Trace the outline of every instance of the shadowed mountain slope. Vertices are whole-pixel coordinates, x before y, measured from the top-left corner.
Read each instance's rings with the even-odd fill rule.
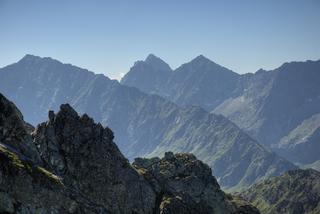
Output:
[[[148,71],[140,72],[140,68],[134,65],[132,68],[121,82],[122,84],[134,86],[145,92],[158,94],[171,100],[180,106],[197,105],[211,112],[224,115],[253,137],[266,146],[281,154],[286,158],[299,164],[309,164],[320,159],[312,154],[312,151],[319,151],[319,147],[320,143],[316,123],[310,121],[315,119],[320,112],[320,61],[311,61],[286,63],[274,70],[270,71],[260,70],[253,74],[247,74],[239,75],[225,68],[216,64],[200,55],[190,62],[182,65],[168,76],[166,82],[160,87],[156,86],[146,89],[141,87],[142,82],[153,82],[146,75],[142,75]],[[307,134],[304,127],[304,126],[309,128],[313,131]],[[302,140],[297,139],[298,134],[302,139],[305,133],[307,139]],[[139,63],[147,63],[142,61]]]
[[[279,157],[259,144],[226,118],[209,113],[197,107],[180,108],[175,104],[155,95],[147,95],[134,88],[121,85],[117,81],[113,81],[102,75],[95,75],[88,71],[47,58],[42,58],[28,55],[16,63],[0,69],[0,91],[15,102],[25,115],[26,120],[31,122],[44,121],[47,116],[47,109],[57,110],[60,104],[69,102],[78,112],[91,114],[95,120],[109,126],[116,134],[115,141],[123,153],[131,160],[136,157],[140,156],[163,155],[165,151],[182,152],[191,152],[210,166],[224,188],[233,189],[245,187],[261,179],[278,175],[287,170],[295,168],[291,163]]]

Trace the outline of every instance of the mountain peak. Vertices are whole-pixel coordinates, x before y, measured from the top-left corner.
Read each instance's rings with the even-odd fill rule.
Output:
[[[199,55],[190,61],[184,64],[177,69],[177,71],[183,70],[186,68],[196,71],[212,70],[221,72],[226,71],[230,73],[231,72],[235,75],[239,75],[228,69],[214,62],[208,58],[201,54],[202,55]]]
[[[170,66],[164,61],[160,58],[156,56],[153,54],[149,54],[145,60],[144,62],[150,65],[154,68],[158,70],[171,70]]]
[[[30,54],[26,54],[20,61],[29,61],[40,60],[41,58],[41,57]]]
[[[200,62],[209,63],[207,62],[211,63],[215,63],[203,55],[201,54],[199,55],[192,60],[190,61],[193,62]]]
[[[30,54],[26,54],[19,62],[30,63],[46,62],[49,63],[47,62],[54,63],[61,63],[61,62],[57,60],[50,57],[42,57]]]
[[[160,58],[155,55],[151,53],[152,54],[149,54],[145,60],[146,61],[158,60],[162,60]]]

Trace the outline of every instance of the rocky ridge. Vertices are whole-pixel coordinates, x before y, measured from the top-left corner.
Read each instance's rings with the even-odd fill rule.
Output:
[[[212,175],[211,169],[205,164],[197,159],[193,154],[181,153],[175,154],[171,152],[166,152],[163,158],[136,158],[133,165],[138,171],[148,181],[155,191],[157,195],[157,201],[160,213],[236,213],[240,213],[244,208],[243,204],[234,201],[232,197],[228,196],[221,190],[219,185],[216,180]],[[259,211],[250,205],[245,208],[244,213],[258,213]]]
[[[296,168],[293,164],[278,156],[262,146],[225,117],[210,113],[198,107],[191,107],[181,108],[175,104],[158,96],[146,94],[132,87],[127,87],[100,74],[99,75],[69,64],[65,64],[50,58],[27,55],[18,62],[0,69],[0,91],[13,101],[23,113],[27,121],[35,125],[47,119],[48,109],[59,111],[60,105],[67,102],[78,112],[82,114],[86,113],[104,126],[108,125],[116,134],[115,141],[123,154],[131,161],[136,157],[147,157],[162,156],[166,151],[190,153],[194,154],[202,161],[209,165],[220,184],[225,189],[237,189],[246,187],[259,180],[280,174],[289,169]],[[224,82],[215,78],[220,76],[223,71],[234,77],[234,72],[227,71],[204,57],[200,56],[190,63],[184,65],[178,73],[190,80],[199,80],[195,76],[203,80],[209,80],[213,78],[221,84]],[[156,67],[154,75],[161,75],[170,68],[158,58],[150,56],[143,62],[137,62],[142,66],[146,66],[145,72],[150,73],[150,69]],[[196,70],[203,67],[203,72]],[[213,85],[218,87],[218,83]]]
[[[0,138],[0,212],[5,213],[136,213],[185,213],[199,213],[193,208],[199,208],[205,213],[210,213],[214,210],[218,210],[224,213],[260,213],[250,205],[242,212],[244,207],[235,203],[221,191],[216,179],[212,176],[210,168],[197,159],[193,155],[168,153],[163,160],[159,166],[160,171],[154,170],[153,174],[157,176],[158,182],[152,182],[147,175],[151,171],[144,163],[145,159],[137,159],[133,167],[121,153],[113,140],[113,133],[108,127],[104,128],[101,124],[97,124],[85,114],[80,117],[76,111],[67,104],[61,105],[59,113],[49,112],[49,120],[38,125],[31,134],[24,130],[22,117],[16,107],[0,93],[0,106],[5,108],[0,108],[1,127]],[[5,137],[8,132],[18,137],[11,143],[11,138]],[[36,154],[37,159],[31,158],[29,151]],[[172,185],[173,189],[167,188],[167,184]],[[15,125],[20,124],[20,129]],[[20,152],[20,146],[24,149]],[[174,167],[177,161],[179,165]],[[8,123],[12,118],[12,123]],[[22,131],[23,135],[19,135]]]
[[[145,75],[154,71],[151,67],[146,70],[134,65],[120,82],[125,85],[133,86],[147,93],[154,93],[169,99],[180,106],[197,105],[210,112],[223,115],[228,118],[260,143],[270,148],[281,156],[292,162],[300,165],[311,164],[319,160],[317,153],[320,147],[319,140],[319,123],[320,89],[319,85],[320,73],[320,60],[310,61],[285,63],[278,68],[268,71],[261,69],[254,73],[238,74],[220,66],[200,55],[193,60],[181,66],[166,76],[167,78],[160,87],[156,84],[147,88],[141,87],[146,83],[153,83],[157,76]],[[148,64],[143,60],[141,63]]]

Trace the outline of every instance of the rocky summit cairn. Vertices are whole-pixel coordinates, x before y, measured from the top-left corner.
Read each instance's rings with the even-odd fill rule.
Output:
[[[158,213],[222,213],[259,213],[258,210],[250,206],[242,207],[242,212],[240,212],[239,203],[234,202],[232,196],[227,196],[221,189],[215,178],[212,174],[211,169],[205,164],[199,160],[192,154],[180,153],[174,154],[171,152],[166,152],[163,158],[153,158],[149,159],[143,158],[136,158],[133,165],[146,179],[154,189],[157,195],[157,203]]]
[[[148,159],[137,158],[133,167],[121,153],[113,140],[115,134],[108,128],[96,123],[86,114],[79,116],[75,110],[68,104],[61,105],[58,112],[49,111],[49,120],[40,124],[34,129],[24,122],[21,114],[14,104],[0,94],[0,209],[0,213],[21,213],[25,214],[42,213],[77,213],[102,214],[113,213],[117,214],[204,213],[238,214],[242,213],[253,214],[260,213],[245,201],[235,202],[233,197],[225,194],[221,190],[216,180],[211,174],[211,169],[205,164],[198,160],[191,154],[175,154],[168,152],[163,159],[156,158]]]

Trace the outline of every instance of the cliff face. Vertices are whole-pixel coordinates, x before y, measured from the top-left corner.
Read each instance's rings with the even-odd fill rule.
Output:
[[[82,196],[84,200],[94,204],[112,213],[129,213],[133,212],[142,213],[148,213],[152,212],[155,199],[155,195],[153,191],[131,166],[126,158],[125,159],[113,141],[113,133],[109,128],[105,128],[100,124],[95,124],[94,121],[85,114],[80,117],[68,104],[61,105],[60,110],[56,115],[52,112],[49,112],[49,121],[38,125],[32,135],[36,144],[45,167],[62,178],[65,185],[69,187],[71,191]]]
[[[1,182],[0,186],[2,201],[8,201],[6,207],[0,206],[5,212],[18,213],[33,213],[37,212],[44,213],[54,212],[59,213],[69,212],[98,213],[153,213],[155,200],[155,193],[147,183],[136,171],[123,156],[113,142],[113,132],[108,128],[103,128],[101,124],[96,124],[86,114],[81,117],[67,104],[61,106],[59,111],[56,115],[50,111],[48,121],[37,126],[32,135],[25,131],[21,114],[16,107],[1,95],[1,107],[2,124],[1,129],[5,135],[1,137],[1,151]],[[33,161],[32,156],[39,157],[40,161]],[[31,151],[36,155],[30,156]],[[4,137],[11,133],[10,137]],[[28,149],[32,147],[38,150]]]
[[[30,159],[35,162],[39,162],[40,159],[36,151],[36,146],[32,143],[32,139],[29,133],[33,128],[28,124],[23,121],[23,117],[21,113],[12,102],[8,101],[1,93],[0,95],[0,142],[20,154]]]
[[[13,104],[0,94],[0,128],[1,132],[0,151],[0,213],[187,213],[211,213],[215,211],[222,213],[239,213],[244,209],[243,213],[260,213],[249,205],[245,208],[235,203],[221,191],[216,179],[212,176],[210,168],[192,155],[167,153],[164,159],[152,158],[159,161],[154,169],[145,164],[150,161],[138,158],[133,167],[121,153],[113,140],[113,133],[108,127],[104,128],[101,124],[97,124],[85,114],[81,116],[67,104],[61,105],[59,113],[49,112],[49,120],[38,125],[30,135],[20,112]]]

